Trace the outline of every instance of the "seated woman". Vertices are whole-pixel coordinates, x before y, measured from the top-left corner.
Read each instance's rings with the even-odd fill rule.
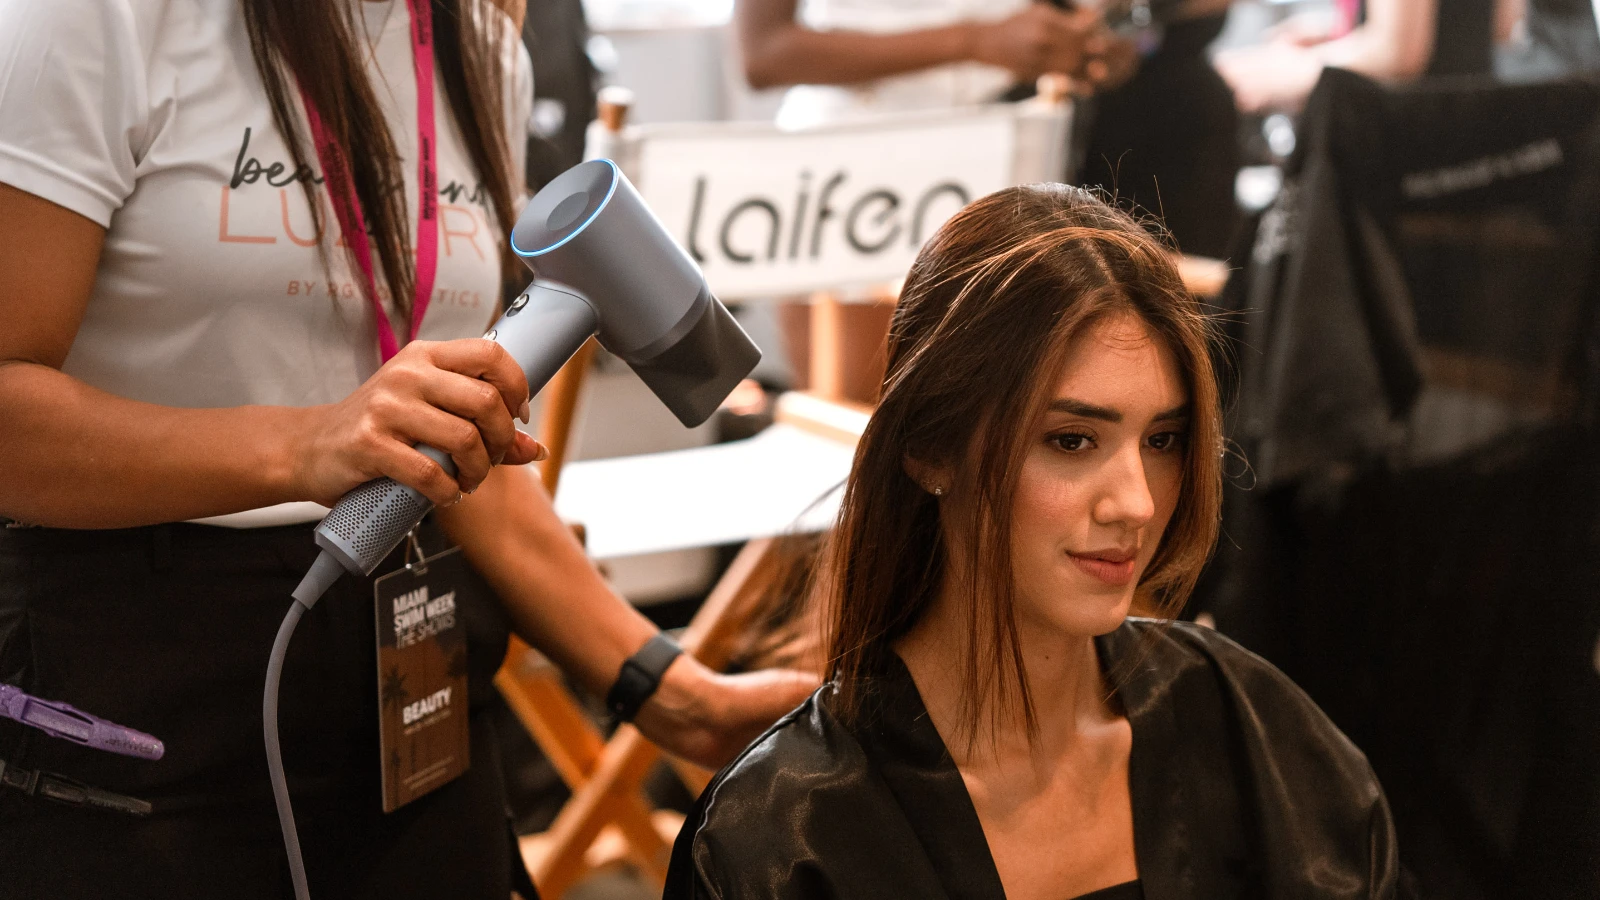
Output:
[[[690,898],[1233,898],[1370,898],[1395,896],[1398,869],[1388,805],[1364,757],[1283,674],[1220,635],[1193,625],[1127,616],[1134,605],[1169,615],[1183,604],[1217,536],[1222,436],[1208,320],[1185,291],[1165,249],[1127,216],[1077,188],[1038,184],[992,193],[951,219],[924,248],[907,279],[890,333],[882,400],[865,431],[818,582],[830,624],[831,681],[750,747],[705,790],[676,844],[666,898]]]

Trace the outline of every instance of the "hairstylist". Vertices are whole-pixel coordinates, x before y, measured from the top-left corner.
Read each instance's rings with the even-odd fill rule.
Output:
[[[459,543],[474,572],[456,600],[469,647],[470,769],[388,816],[380,810],[373,582],[346,576],[304,620],[288,653],[281,709],[284,754],[314,896],[507,898],[514,863],[494,738],[479,710],[513,629],[602,695],[656,629],[606,589],[523,464],[543,451],[512,425],[529,399],[515,363],[480,335],[498,311],[506,271],[501,250],[516,207],[531,76],[511,22],[485,0],[141,0],[0,0],[0,459],[0,680],[157,735],[168,748],[160,762],[111,757],[0,723],[0,896],[35,898],[282,898],[289,882],[262,749],[260,699],[265,660],[291,591],[316,554],[310,531],[326,506],[360,483],[385,474],[422,491],[440,507],[417,536],[427,554]],[[809,689],[798,674],[722,678],[679,656],[635,720],[667,749],[709,765],[724,761]],[[17,788],[42,770],[152,803],[145,819],[65,804]],[[410,447],[418,441],[449,450],[461,472],[455,480]],[[401,566],[399,552],[375,574]]]

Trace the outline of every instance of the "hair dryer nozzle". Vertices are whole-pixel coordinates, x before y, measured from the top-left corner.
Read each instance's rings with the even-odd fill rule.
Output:
[[[656,354],[647,358],[623,356],[638,376],[687,427],[694,427],[706,421],[738,384],[760,361],[760,352],[727,309],[705,289],[689,318],[694,320],[683,333]]]
[[[613,162],[601,159],[579,164],[551,181],[528,204],[512,233],[511,247],[542,278],[568,286],[588,300],[599,318],[598,338],[606,348],[627,362],[669,409],[688,427],[703,423],[760,359],[760,351],[706,284],[698,266],[674,240]]]

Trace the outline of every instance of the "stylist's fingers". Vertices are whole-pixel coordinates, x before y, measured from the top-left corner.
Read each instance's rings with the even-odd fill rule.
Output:
[[[976,25],[972,58],[979,62],[1008,69],[1020,79],[1029,80],[1053,68],[1064,53],[1063,47],[1076,47],[1082,38],[1070,24],[1075,21],[1070,15],[1045,4],[1034,3],[1006,18]]]
[[[528,434],[518,431],[515,436],[513,444],[502,460],[503,465],[518,465],[545,460],[550,455],[547,448]]]
[[[387,441],[382,449],[375,452],[379,473],[421,493],[436,506],[446,507],[454,504],[463,493],[458,484],[440,465],[411,446],[398,440]]]
[[[411,484],[396,476],[397,480],[423,491],[436,503],[453,502],[455,491],[472,492],[486,478],[492,465],[490,457],[477,426],[471,421],[430,406],[420,404],[411,409],[404,431],[413,441],[438,449],[450,455],[457,468],[457,475],[448,495],[442,500],[425,490],[423,484]]]
[[[498,391],[508,413],[512,416],[525,419],[528,413],[529,394],[525,374],[506,350],[492,341],[481,339],[463,339],[429,344],[423,348],[433,365],[472,378],[482,379]]]
[[[527,415],[528,393],[524,375],[503,348],[489,341],[474,339],[439,343],[418,341],[407,346],[348,397],[336,403],[306,409],[294,434],[296,464],[292,474],[296,495],[330,505],[358,484],[385,475],[417,490],[439,504],[453,503],[459,489],[473,490],[486,476],[494,457],[506,463],[521,464],[545,457],[544,450],[531,438],[514,430],[510,417]],[[459,471],[460,483],[411,447],[420,442],[451,455]]]
[[[1097,11],[1086,9],[1055,11],[1049,20],[1055,38],[1060,44],[1079,49],[1095,34],[1103,30],[1103,20]]]
[[[433,406],[471,422],[476,426],[490,461],[497,464],[510,452],[518,432],[498,390],[486,381],[446,370],[440,372],[423,386],[422,399]]]

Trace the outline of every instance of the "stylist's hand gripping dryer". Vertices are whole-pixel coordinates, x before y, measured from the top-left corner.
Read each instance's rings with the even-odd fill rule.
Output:
[[[702,424],[760,359],[760,352],[708,287],[699,269],[645,205],[635,189],[611,160],[592,160],[568,170],[539,191],[525,209],[513,231],[510,246],[540,276],[486,335],[508,351],[526,373],[530,394],[538,392],[590,335],[597,335],[602,346],[624,360],[686,426]],[[432,507],[423,495],[388,478],[371,481],[346,495],[318,527],[314,538],[324,553],[294,596],[309,607],[344,570],[369,575]],[[448,455],[425,446],[418,448],[452,474],[456,471]]]

